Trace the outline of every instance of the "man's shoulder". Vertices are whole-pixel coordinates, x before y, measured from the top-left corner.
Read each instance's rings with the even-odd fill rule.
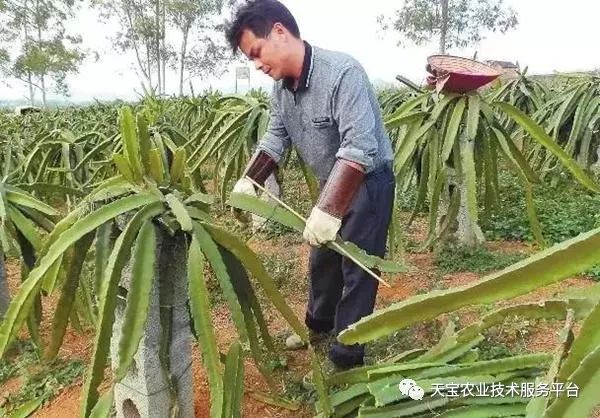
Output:
[[[352,67],[363,68],[359,61],[349,54],[344,52],[336,51],[313,46],[314,59],[315,63],[318,63],[327,67],[333,71],[341,71]]]

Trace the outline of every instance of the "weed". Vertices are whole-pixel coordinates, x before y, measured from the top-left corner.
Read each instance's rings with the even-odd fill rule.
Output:
[[[504,268],[524,258],[525,254],[510,254],[498,252],[492,252],[484,247],[471,247],[450,244],[440,247],[434,254],[434,262],[442,274],[457,272],[468,271],[478,273],[483,273]]]
[[[4,382],[14,375],[20,370],[38,361],[38,357],[36,349],[32,341],[16,340],[13,344],[7,356],[0,360],[0,383]]]
[[[293,280],[295,273],[297,259],[294,254],[283,252],[284,253],[273,255],[266,255],[262,257],[262,260],[266,270],[274,280],[278,288],[282,288]]]
[[[412,213],[414,209],[417,199],[417,187],[409,187],[405,192],[400,191],[397,195],[396,202],[397,206],[400,210]],[[427,208],[427,203],[425,203],[423,208],[418,212],[423,213]]]
[[[82,376],[86,366],[82,361],[77,359],[68,361],[60,360],[47,364],[41,365],[36,348],[31,341],[17,340],[12,346],[6,358],[0,361],[0,382],[6,381],[13,376],[18,375],[24,383],[18,392],[8,394],[2,402],[0,411],[8,414],[27,402],[34,400],[46,402],[54,397],[64,388],[70,385],[77,379]]]
[[[290,373],[286,373],[284,377],[283,390],[283,395],[288,399],[292,401],[299,402],[305,404],[312,404],[317,401],[317,396],[316,391],[308,390],[304,387],[302,383],[302,379],[299,379],[294,375]]]
[[[600,264],[597,264],[594,266],[585,273],[585,275],[596,281],[599,281],[600,283]]]
[[[261,238],[268,240],[278,237],[290,234],[298,233],[295,230],[279,223],[271,220],[267,220],[260,228],[259,232],[261,233]]]
[[[600,226],[600,197],[596,195],[590,195],[588,191],[581,186],[571,182],[563,181],[555,186],[545,185],[535,187],[534,196],[534,203],[541,226],[544,237],[551,245],[571,238]],[[493,239],[521,240],[534,241],[529,224],[523,192],[516,178],[508,172],[502,172],[499,178],[501,200],[498,208],[482,225],[488,238]],[[595,280],[600,280],[600,263],[584,274]]]
[[[408,237],[405,242],[405,250],[410,253],[414,253],[415,252],[419,249],[422,244],[422,243],[417,241],[410,237]]]
[[[485,340],[481,342],[478,346],[479,350],[479,360],[483,361],[508,357],[515,355],[514,350],[505,344],[494,340],[490,338],[486,338]]]
[[[600,197],[590,194],[580,186],[565,182],[553,187],[545,185],[535,187],[534,194],[534,203],[541,226],[544,237],[549,243],[557,243],[586,232],[600,225]],[[499,177],[500,191],[500,199],[499,206],[482,225],[488,238],[493,239],[522,240],[533,241],[533,237],[528,220],[524,195],[517,179],[509,173],[503,171]]]
[[[530,328],[532,325],[530,321],[518,316],[513,316],[505,319],[503,323],[492,327],[488,331],[485,340],[479,344],[480,352],[480,358],[483,360],[506,357],[522,354],[527,350],[526,338],[529,334]]]
[[[429,347],[437,343],[441,335],[442,330],[440,321],[435,320],[433,321],[427,321],[402,329],[398,330],[387,336],[376,340],[368,344],[365,357],[365,364],[379,364],[390,358],[411,350]]]
[[[41,371],[31,376],[26,377],[26,381],[22,388],[17,392],[8,396],[6,401],[8,412],[29,401],[36,399],[46,402],[56,396],[61,390],[70,385],[76,380],[83,375],[85,368],[85,364],[80,360],[67,361],[60,361],[55,362],[49,365]]]

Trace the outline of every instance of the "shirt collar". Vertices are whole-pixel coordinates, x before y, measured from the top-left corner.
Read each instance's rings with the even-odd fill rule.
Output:
[[[309,43],[303,40],[305,47],[305,52],[302,70],[299,80],[298,87],[295,91],[297,92],[306,90],[309,86],[313,68],[313,49]],[[288,77],[283,80],[283,86],[290,91],[294,93],[294,78]]]

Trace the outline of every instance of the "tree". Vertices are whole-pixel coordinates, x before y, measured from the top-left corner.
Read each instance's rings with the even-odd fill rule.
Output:
[[[100,9],[102,19],[106,22],[115,19],[121,28],[111,37],[114,46],[123,52],[134,51],[138,69],[147,87],[155,86],[160,94],[164,81],[161,75],[162,61],[168,52],[164,47],[162,40],[164,32],[163,28],[162,11],[164,3],[159,0],[121,0],[116,2],[107,0],[93,0],[92,5]]]
[[[63,24],[69,18],[74,16],[76,5],[73,0],[7,0],[0,9],[0,41],[7,46],[0,50],[0,71],[25,83],[29,88],[30,103],[34,105],[36,88],[42,94],[42,103],[46,106],[46,97],[50,87],[49,81],[57,93],[68,95],[68,89],[65,79],[68,74],[75,73],[87,54],[79,47],[81,37],[67,34]]]
[[[395,12],[395,17],[387,18],[382,15],[377,18],[383,30],[391,29],[399,32],[401,36],[407,40],[419,45],[437,38],[439,42],[439,54],[445,54],[448,49],[454,47],[464,47],[480,41],[484,38],[484,31],[504,33],[518,25],[517,13],[511,7],[505,7],[502,0],[406,0],[403,8]]]
[[[233,57],[223,43],[216,42],[215,38],[223,41],[222,31],[223,32],[222,24],[214,19],[219,16],[224,7],[223,0],[207,0],[194,2],[189,0],[171,0],[168,9],[170,21],[180,32],[182,38],[178,56],[172,66],[179,65],[179,94],[183,95],[184,74],[187,70],[191,76],[205,77],[211,75],[217,75],[222,72]],[[189,48],[189,40],[192,35],[196,35],[196,42]],[[235,0],[228,0],[228,6],[234,6]]]
[[[182,95],[186,72],[191,76],[206,76],[219,73],[231,59],[224,44],[214,40],[223,38],[218,32],[222,25],[217,21],[225,6],[225,0],[122,0],[115,2],[111,0],[94,0],[94,4],[102,11],[102,16],[106,22],[114,18],[119,24],[121,29],[112,37],[113,44],[122,51],[134,53],[139,71],[146,87],[157,90],[160,95],[166,93],[166,79],[167,65],[173,70],[177,69],[179,73],[179,93]],[[235,0],[226,0],[228,5],[233,5]]]

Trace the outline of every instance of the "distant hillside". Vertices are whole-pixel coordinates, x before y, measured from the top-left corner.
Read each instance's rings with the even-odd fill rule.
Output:
[[[589,71],[585,71],[567,72],[561,73],[559,72],[547,74],[532,74],[530,77],[540,79],[551,79],[559,77],[570,77],[593,76],[600,77],[600,69]]]
[[[29,105],[29,101],[23,99],[21,100],[0,100],[0,108],[8,108],[13,109],[18,106],[22,106]],[[48,107],[52,108],[64,106],[72,104],[85,104],[83,103],[76,103],[70,102],[63,100],[47,100]],[[36,103],[36,106],[40,106],[40,103]]]
[[[47,100],[48,108],[55,108],[69,106],[82,106],[91,105],[97,103],[95,100],[82,100],[78,101],[56,100]],[[25,100],[0,100],[0,110],[5,111],[13,111],[16,107],[29,105],[29,102]],[[107,99],[105,100],[99,100],[99,102],[104,103],[120,103],[124,101],[117,99]],[[41,104],[36,102],[36,106],[41,107]]]

